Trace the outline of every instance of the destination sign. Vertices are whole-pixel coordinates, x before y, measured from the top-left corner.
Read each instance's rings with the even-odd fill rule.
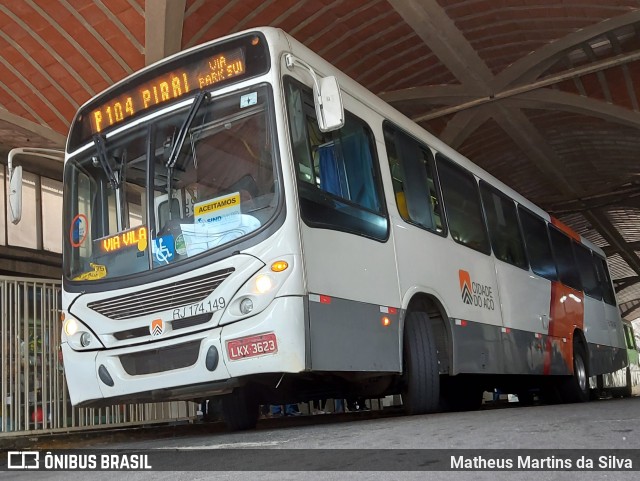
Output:
[[[242,75],[246,70],[244,55],[241,47],[226,52],[206,58],[184,68],[163,74],[118,96],[99,106],[90,113],[91,133],[95,134],[151,107],[157,106],[168,101],[174,100],[194,90],[199,90],[218,83],[224,80]]]
[[[172,102],[191,97],[203,89],[211,90],[261,75],[267,72],[271,66],[266,40],[260,32],[251,32],[240,36],[206,44],[178,54],[149,68],[141,70],[98,95],[79,110],[72,124],[67,145],[68,152],[72,152],[85,142],[90,141],[94,135],[102,135],[114,128]]]

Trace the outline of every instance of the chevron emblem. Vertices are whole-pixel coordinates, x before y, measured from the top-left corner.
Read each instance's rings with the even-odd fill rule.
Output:
[[[152,337],[158,337],[162,335],[164,331],[164,325],[162,319],[156,319],[151,322],[149,330]]]
[[[473,301],[471,291],[471,282],[470,275],[467,271],[459,270],[459,277],[461,293],[462,300],[466,304],[472,305]]]

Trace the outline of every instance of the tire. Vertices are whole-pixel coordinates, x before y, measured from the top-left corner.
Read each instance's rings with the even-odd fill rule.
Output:
[[[428,315],[423,312],[410,312],[407,317],[404,330],[403,347],[404,370],[402,380],[402,397],[405,413],[411,415],[430,413],[438,409],[440,393],[440,383],[436,345]]]
[[[251,392],[246,388],[236,388],[233,392],[222,397],[220,403],[220,408],[222,417],[230,431],[237,431],[254,429],[257,423],[259,416],[259,403],[251,398]]]
[[[560,391],[562,401],[566,403],[585,402],[590,401],[589,376],[588,364],[586,351],[581,342],[574,342],[573,351],[573,368],[574,372],[572,376],[567,379],[562,383]]]

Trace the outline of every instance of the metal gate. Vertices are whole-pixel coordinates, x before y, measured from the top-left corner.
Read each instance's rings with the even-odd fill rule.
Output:
[[[60,318],[61,281],[6,277],[0,276],[0,437],[39,432],[59,432],[106,427],[192,420],[196,418],[197,404],[187,401],[138,404],[123,404],[100,408],[73,408],[69,400],[64,374],[60,344],[61,323]]]

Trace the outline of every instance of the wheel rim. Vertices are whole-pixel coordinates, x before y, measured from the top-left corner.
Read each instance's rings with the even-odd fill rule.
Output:
[[[581,391],[586,391],[587,381],[586,368],[583,360],[580,355],[576,355],[574,361],[575,366],[574,367],[575,374],[579,387]]]

